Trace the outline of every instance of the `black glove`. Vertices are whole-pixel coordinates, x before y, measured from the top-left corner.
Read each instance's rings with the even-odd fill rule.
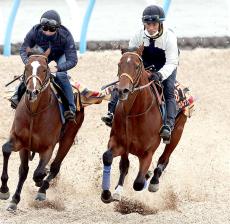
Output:
[[[151,72],[151,74],[149,78],[150,81],[153,81],[162,82],[163,77],[161,73],[159,72]]]

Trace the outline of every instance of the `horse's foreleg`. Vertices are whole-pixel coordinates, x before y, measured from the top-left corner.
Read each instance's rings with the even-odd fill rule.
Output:
[[[112,197],[113,197],[113,200],[120,201],[121,199],[121,195],[123,190],[123,186],[125,177],[126,176],[128,172],[129,164],[128,154],[124,153],[126,154],[121,155],[120,164],[119,162],[120,175],[119,180]]]
[[[40,153],[39,156],[40,158],[39,163],[37,167],[34,172],[33,176],[33,180],[34,180],[36,186],[39,187],[42,185],[43,180],[46,175],[46,166],[50,160],[50,159],[52,155],[53,149],[55,147],[50,147],[47,151],[46,149],[44,153]]]
[[[149,186],[148,190],[151,192],[156,192],[159,188],[159,179],[162,173],[166,167],[169,161],[170,156],[172,152],[173,152],[181,138],[183,132],[184,126],[186,122],[187,118],[183,113],[181,113],[176,120],[176,122],[172,135],[171,139],[170,144],[166,145],[166,146],[163,153],[159,158],[157,166],[154,171],[154,175],[151,180]]]
[[[109,203],[113,200],[112,199],[111,193],[109,189],[110,189],[110,172],[113,159],[113,154],[111,149],[108,149],[103,155],[103,171],[102,184],[102,188],[103,190],[101,194],[101,200],[105,203]]]
[[[148,171],[150,165],[152,161],[153,152],[151,151],[146,151],[143,156],[139,157],[139,172],[136,179],[135,180],[133,186],[134,190],[139,191],[143,190],[147,185],[146,175]]]
[[[14,195],[13,196],[11,201],[7,209],[10,210],[16,210],[17,206],[17,205],[20,201],[20,196],[23,185],[27,177],[27,176],[29,169],[28,163],[29,153],[27,150],[22,150],[18,153],[20,154],[21,163],[19,169],[19,179],[17,187]]]
[[[13,151],[13,144],[11,142],[7,142],[2,146],[3,158],[3,168],[1,178],[2,184],[0,190],[0,199],[5,200],[9,198],[10,196],[9,189],[7,185],[8,179],[8,161],[12,151]]]

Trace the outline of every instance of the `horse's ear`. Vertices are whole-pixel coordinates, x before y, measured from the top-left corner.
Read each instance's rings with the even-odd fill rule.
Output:
[[[141,44],[137,50],[137,54],[140,56],[142,56],[142,55],[144,48],[144,43],[142,43],[142,46]]]
[[[121,48],[121,52],[122,56],[126,51],[127,53],[127,48]]]
[[[51,49],[49,47],[44,53],[44,54],[48,59],[49,54],[51,53]]]

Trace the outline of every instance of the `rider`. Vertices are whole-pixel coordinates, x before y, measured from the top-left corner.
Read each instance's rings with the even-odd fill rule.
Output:
[[[26,50],[27,47],[31,48],[36,47],[40,49],[41,53],[48,49],[50,46],[51,52],[48,58],[48,63],[52,61],[56,61],[56,66],[50,66],[50,73],[56,73],[55,80],[62,90],[67,100],[69,105],[69,109],[64,112],[64,115],[67,120],[72,120],[75,118],[76,108],[74,101],[74,98],[71,85],[67,75],[67,70],[68,70],[76,66],[77,62],[77,53],[74,40],[71,33],[65,26],[61,25],[61,20],[59,14],[54,10],[47,11],[41,16],[40,23],[32,27],[32,29],[28,32],[20,49],[20,55],[22,60],[24,64],[27,64],[29,59],[28,58]],[[24,82],[21,82],[16,91],[14,95],[10,99],[12,108],[16,108],[21,98],[25,91],[25,86]]]
[[[157,81],[162,83],[166,105],[167,116],[165,125],[163,125],[160,131],[160,137],[170,139],[172,130],[173,130],[175,122],[176,110],[176,104],[174,96],[174,86],[176,78],[176,74],[178,63],[178,54],[177,39],[175,35],[171,29],[167,29],[163,22],[165,19],[165,15],[164,10],[160,7],[156,5],[150,5],[144,9],[142,17],[142,21],[144,26],[129,42],[129,48],[138,47],[144,43],[144,48],[142,56],[145,69],[150,66],[154,67],[149,78],[151,80]],[[113,125],[112,124],[113,116],[118,98],[117,94],[112,94],[111,100],[108,107],[109,110],[107,116],[101,118],[104,122],[109,126]]]

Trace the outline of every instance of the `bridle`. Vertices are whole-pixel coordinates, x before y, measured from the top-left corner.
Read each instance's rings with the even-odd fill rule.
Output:
[[[28,94],[32,94],[32,93],[37,96],[39,94],[47,88],[50,82],[50,74],[51,74],[47,63],[47,67],[45,79],[42,81],[40,77],[37,75],[33,75],[35,74],[30,75],[25,81],[24,79],[24,82],[26,86],[26,93]],[[28,84],[30,80],[31,79],[33,78],[36,78],[39,82],[40,83],[40,87],[34,91],[29,90],[27,87]],[[48,58],[44,55],[32,55],[28,58],[33,57],[42,57],[46,59],[46,63],[47,61],[48,62]],[[25,70],[24,72],[24,77],[25,75]]]
[[[129,54],[137,56],[140,62],[137,67],[137,74],[134,80],[132,77],[132,76],[127,73],[122,73],[119,77],[119,79],[124,76],[128,78],[130,81],[132,85],[131,91],[130,92],[132,93],[138,90],[144,89],[145,88],[151,85],[153,81],[152,81],[145,85],[141,86],[139,86],[140,79],[142,74],[143,74],[143,61],[139,54],[138,54],[134,52],[125,52],[122,57],[125,55]]]

